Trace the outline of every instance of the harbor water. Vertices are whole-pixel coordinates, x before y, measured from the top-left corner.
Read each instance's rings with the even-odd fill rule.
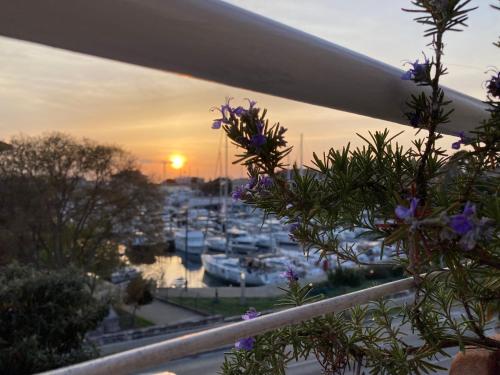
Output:
[[[154,279],[157,283],[158,287],[183,287],[186,279],[189,287],[223,286],[228,284],[220,280],[212,277],[206,274],[199,258],[193,257],[186,257],[175,254],[169,254],[167,255],[157,256],[155,264],[142,265],[138,267],[141,271],[144,277]]]

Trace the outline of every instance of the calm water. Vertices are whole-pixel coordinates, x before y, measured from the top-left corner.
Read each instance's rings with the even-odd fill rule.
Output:
[[[170,287],[174,285],[177,279],[182,278],[187,278],[189,287],[221,286],[225,284],[219,280],[211,277],[205,274],[200,257],[190,257],[187,259],[175,254],[162,256],[157,256],[154,264],[138,266],[142,272],[144,277],[153,279],[157,281],[159,287]]]
[[[188,279],[188,287],[196,287],[217,286],[230,285],[223,281],[206,274],[202,265],[200,257],[192,256],[186,258],[176,253],[172,253],[167,255],[155,256],[155,263],[151,264],[144,264],[137,266],[142,272],[144,277],[156,280],[159,287],[170,287],[174,286],[179,278]],[[301,251],[295,246],[282,246],[280,247],[289,250]]]

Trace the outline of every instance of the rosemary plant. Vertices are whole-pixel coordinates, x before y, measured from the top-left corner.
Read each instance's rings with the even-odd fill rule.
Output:
[[[456,133],[458,140],[451,145],[452,151],[437,147],[436,142],[441,136],[439,126],[450,121],[454,107],[440,84],[441,77],[449,72],[444,65],[444,37],[448,32],[463,31],[471,11],[470,0],[415,0],[407,11],[416,14],[415,20],[426,27],[425,33],[432,54],[408,64],[408,70],[402,77],[418,86],[421,92],[408,98],[406,115],[409,123],[423,136],[414,140],[411,147],[405,148],[386,130],[363,136],[364,146],[355,149],[350,146],[313,156],[312,165],[302,172],[294,165],[291,179],[287,179],[285,159],[290,150],[284,137],[287,130],[278,123],[272,124],[255,102],[249,100],[248,107],[232,107],[229,100],[218,109],[222,116],[213,122],[213,129],[222,128],[240,151],[237,162],[247,167],[249,183],[233,191],[233,197],[287,221],[292,235],[304,248],[306,253],[318,250],[322,256],[335,255],[339,262],[352,261],[362,265],[357,251],[339,241],[338,232],[351,228],[364,228],[363,237],[382,240],[384,245],[395,247],[390,263],[403,268],[414,279],[416,292],[413,303],[398,306],[386,301],[379,301],[338,314],[333,314],[248,339],[227,355],[221,371],[224,375],[247,374],[284,374],[288,362],[314,356],[327,374],[341,374],[347,369],[368,369],[370,374],[416,374],[432,372],[440,368],[433,360],[438,355],[448,355],[445,348],[457,346],[463,351],[468,347],[479,347],[494,351],[500,350],[500,342],[487,335],[486,323],[498,314],[500,303],[500,175],[500,75],[496,70],[486,84],[486,101],[490,116],[473,131]],[[286,295],[280,303],[295,306],[310,302],[310,285],[301,286],[292,269],[284,275],[288,280]],[[419,344],[410,344],[400,327],[406,324],[419,337]]]

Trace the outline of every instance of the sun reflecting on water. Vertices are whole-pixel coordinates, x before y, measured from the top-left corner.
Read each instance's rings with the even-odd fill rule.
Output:
[[[171,287],[175,284],[177,279],[186,277],[186,267],[187,269],[187,273],[188,287],[195,287],[216,286],[221,284],[204,275],[204,269],[200,261],[201,260],[191,259],[187,262],[183,257],[176,255],[170,255],[168,256],[157,256],[155,264],[147,265],[141,265],[139,267],[144,277],[153,279],[157,281],[159,287]]]

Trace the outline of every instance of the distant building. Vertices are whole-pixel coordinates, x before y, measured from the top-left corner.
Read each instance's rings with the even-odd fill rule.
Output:
[[[232,180],[232,184],[233,188],[237,187],[238,186],[242,186],[248,183],[249,179],[247,178],[237,178],[239,179],[234,179]]]
[[[176,184],[180,185],[191,186],[195,186],[203,183],[204,181],[204,179],[199,177],[183,176],[185,177],[180,177],[175,179]]]
[[[0,152],[8,150],[12,148],[12,146],[10,144],[0,141]]]

